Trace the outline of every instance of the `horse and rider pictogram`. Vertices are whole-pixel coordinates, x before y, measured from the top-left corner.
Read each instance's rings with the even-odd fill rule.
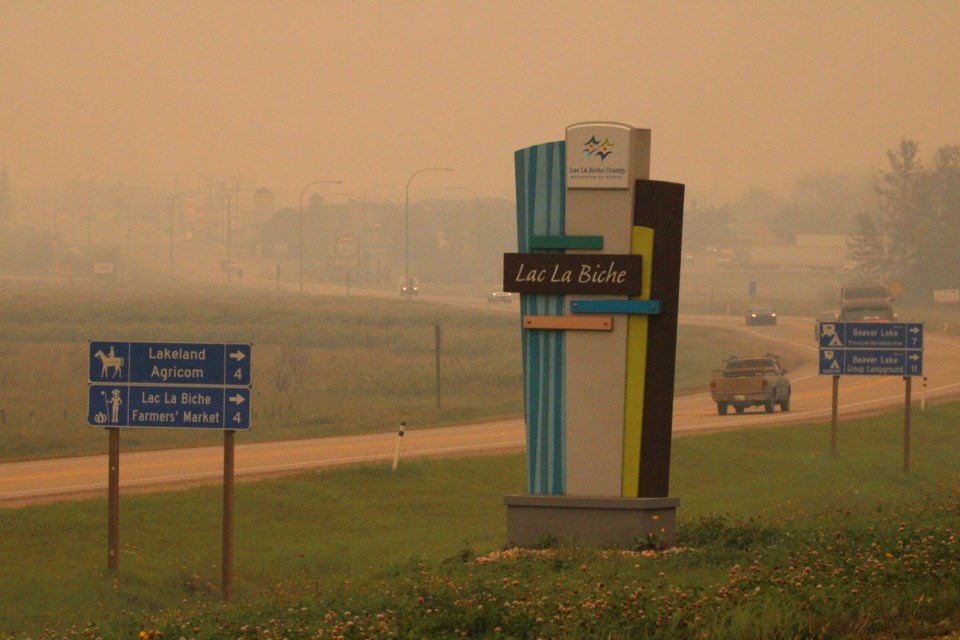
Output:
[[[97,350],[93,355],[100,360],[102,365],[101,374],[101,378],[107,378],[110,371],[113,370],[113,375],[109,377],[117,378],[121,377],[124,364],[124,357],[116,355],[114,346],[111,345],[106,354],[101,350]]]

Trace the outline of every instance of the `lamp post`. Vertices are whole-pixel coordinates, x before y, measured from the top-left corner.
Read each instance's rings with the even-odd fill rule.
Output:
[[[446,187],[447,190],[455,190],[466,191],[472,194],[475,200],[476,210],[476,217],[475,224],[479,229],[480,223],[480,213],[481,207],[480,200],[478,194],[472,189],[467,187],[458,186],[454,187]]]
[[[303,198],[308,188],[313,185],[317,184],[326,183],[341,184],[341,180],[314,180],[305,185],[301,191],[299,205],[299,293],[303,294],[303,283],[304,279],[303,262]]]
[[[366,198],[353,193],[339,193],[334,195],[336,195],[354,199],[360,202],[362,206],[361,225],[360,231],[359,254],[357,258],[357,271],[358,279],[366,281],[366,256],[365,237],[367,221],[367,202]]]
[[[88,246],[92,246],[92,231],[95,203],[94,198],[97,179],[105,177],[117,179],[119,185],[119,181],[112,172],[107,172],[101,171],[94,173],[88,180],[87,209],[87,231],[86,233]]]
[[[409,267],[409,191],[410,185],[413,180],[418,174],[429,171],[443,171],[452,172],[453,168],[423,168],[414,172],[407,181],[405,192],[405,208],[404,231],[405,242],[404,245],[404,286],[408,288],[410,284]]]

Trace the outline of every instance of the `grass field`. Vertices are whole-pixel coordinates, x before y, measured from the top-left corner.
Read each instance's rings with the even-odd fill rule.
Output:
[[[842,422],[836,458],[829,455],[829,426],[806,425],[678,438],[673,446],[671,495],[678,497],[679,552],[657,553],[647,541],[617,552],[564,544],[538,552],[504,553],[505,519],[502,495],[524,491],[524,461],[520,455],[411,462],[392,474],[388,465],[360,466],[237,485],[234,601],[227,606],[220,601],[220,490],[215,487],[122,497],[120,569],[116,574],[106,573],[106,505],[103,499],[0,511],[0,638],[134,638],[141,630],[162,632],[165,638],[494,638],[941,638],[960,629],[960,403],[914,411],[911,472],[901,471],[902,417],[897,411],[883,417]]]
[[[103,451],[103,430],[86,427],[87,341],[92,339],[186,342],[252,342],[252,429],[243,436],[246,441],[307,438],[391,430],[404,419],[413,428],[520,412],[519,332],[515,320],[490,312],[463,312],[447,306],[378,300],[370,298],[277,296],[256,292],[197,291],[193,293],[157,291],[98,297],[92,291],[64,289],[34,290],[0,289],[0,303],[6,311],[0,318],[0,453],[2,460],[98,453]],[[155,429],[127,432],[125,450],[208,444],[216,434]],[[441,330],[441,409],[437,409],[435,327]]]
[[[516,317],[482,310],[463,310],[448,306],[368,298],[276,296],[264,292],[208,290],[186,293],[177,291],[117,292],[107,289],[31,288],[3,285],[0,294],[0,390],[0,461],[99,454],[106,450],[104,430],[86,426],[88,340],[199,342],[252,342],[252,428],[241,435],[244,442],[313,438],[394,430],[401,420],[412,428],[522,415],[520,332]],[[772,347],[747,341],[727,331],[680,327],[676,384],[679,393],[704,389],[714,368],[730,353],[766,352]],[[125,430],[124,451],[218,444],[219,434],[177,429]],[[436,408],[435,326],[441,326],[441,409]]]

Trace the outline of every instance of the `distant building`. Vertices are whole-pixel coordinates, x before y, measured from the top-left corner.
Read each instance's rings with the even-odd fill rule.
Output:
[[[841,269],[845,262],[847,235],[798,234],[794,245],[752,245],[749,249],[748,262],[750,266],[774,268],[808,268]]]

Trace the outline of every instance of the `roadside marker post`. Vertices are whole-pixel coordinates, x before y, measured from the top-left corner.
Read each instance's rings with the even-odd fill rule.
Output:
[[[927,386],[927,377],[923,375],[922,379],[921,392],[921,400],[920,407],[922,412],[925,411],[925,405],[926,403],[925,398],[925,394]]]
[[[88,425],[108,429],[108,571],[117,572],[119,565],[119,441],[121,428],[178,428],[223,430],[224,437],[222,596],[227,603],[232,599],[235,448],[235,431],[250,429],[251,371],[251,345],[231,343],[174,343],[107,341],[89,341]]]
[[[396,442],[394,455],[393,459],[392,470],[396,471],[398,467],[402,444],[405,433],[405,422],[401,422],[398,434],[398,438]]]

